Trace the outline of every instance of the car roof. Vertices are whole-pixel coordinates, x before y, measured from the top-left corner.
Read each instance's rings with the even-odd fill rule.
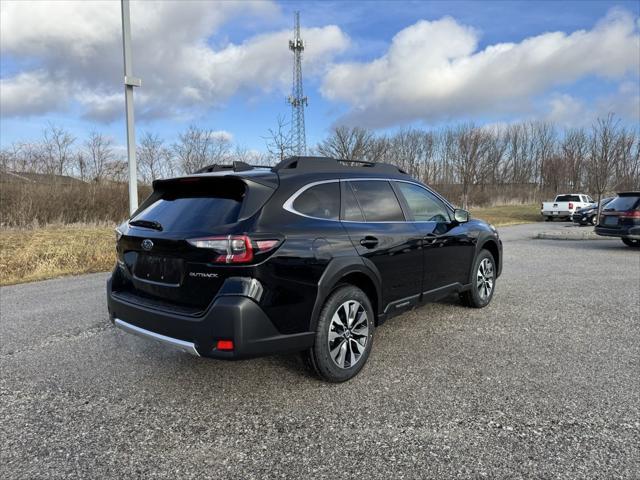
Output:
[[[228,165],[218,164],[209,165],[192,174],[181,176],[175,178],[220,177],[230,176],[253,181],[275,188],[279,185],[280,180],[290,180],[296,183],[329,178],[379,178],[415,180],[397,166],[386,163],[349,160],[344,160],[327,157],[295,156],[283,160],[273,167],[258,165],[250,165],[243,162],[234,162]]]

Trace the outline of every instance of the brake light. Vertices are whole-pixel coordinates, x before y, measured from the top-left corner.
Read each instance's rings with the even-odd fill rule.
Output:
[[[633,219],[640,218],[640,210],[631,210],[629,211],[623,212],[620,214],[620,218]]]
[[[574,204],[571,202],[569,202],[568,207],[570,210],[574,208]]]
[[[213,263],[242,264],[251,262],[254,258],[254,253],[264,253],[276,247],[280,242],[280,240],[274,239],[252,241],[250,237],[246,235],[227,235],[201,238],[186,240],[194,247],[214,250],[216,254],[213,259]]]

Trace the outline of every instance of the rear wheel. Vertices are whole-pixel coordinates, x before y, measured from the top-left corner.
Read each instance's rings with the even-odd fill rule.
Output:
[[[622,238],[623,243],[628,246],[631,247],[636,248],[640,248],[640,240],[626,238]]]
[[[492,254],[487,250],[482,250],[476,257],[472,271],[471,286],[470,290],[461,293],[460,296],[463,303],[467,306],[475,308],[482,308],[488,305],[492,299],[495,288],[496,273],[495,262]]]
[[[548,216],[546,216],[545,219],[546,222],[548,222],[552,221],[552,217]]]
[[[345,285],[335,290],[327,299],[320,314],[316,330],[315,344],[305,355],[307,361],[321,378],[330,382],[342,382],[353,378],[363,367],[367,360],[371,350],[374,330],[374,316],[370,301],[363,291],[353,285]]]

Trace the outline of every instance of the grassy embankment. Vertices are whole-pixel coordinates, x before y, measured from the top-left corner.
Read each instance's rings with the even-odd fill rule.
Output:
[[[114,232],[112,226],[102,225],[76,225],[50,226],[26,229],[0,229],[0,286],[46,279],[60,276],[105,271],[110,270],[114,263]],[[534,222],[541,219],[537,205],[509,205],[486,208],[471,209],[472,217],[488,221],[497,226]]]

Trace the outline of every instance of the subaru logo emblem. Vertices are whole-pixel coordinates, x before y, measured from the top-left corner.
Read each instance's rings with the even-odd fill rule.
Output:
[[[153,243],[150,239],[146,239],[142,241],[141,245],[144,250],[149,251],[152,249],[154,244]]]

